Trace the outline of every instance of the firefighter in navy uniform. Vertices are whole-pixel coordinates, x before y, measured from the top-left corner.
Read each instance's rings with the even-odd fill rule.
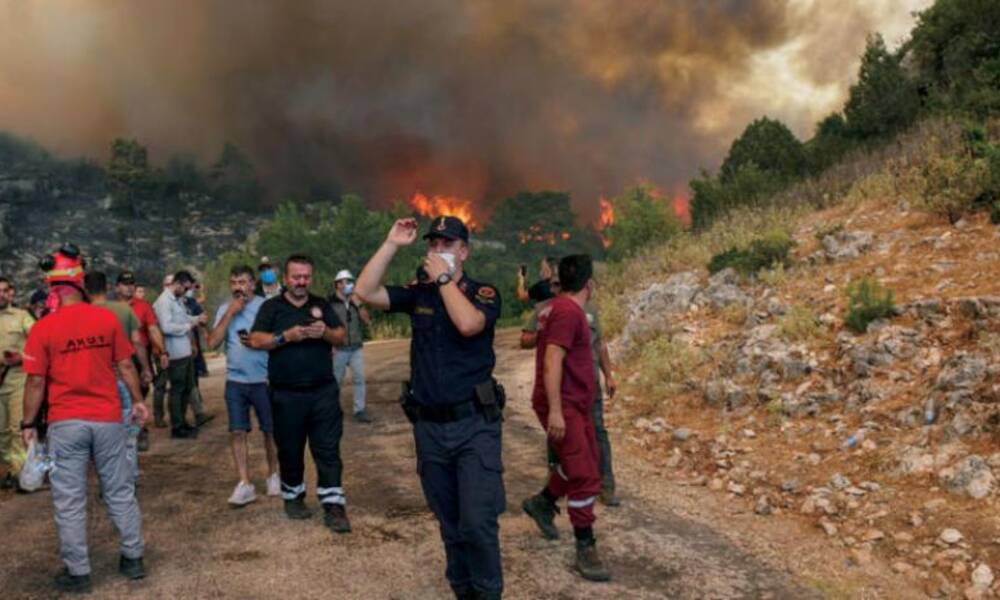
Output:
[[[382,286],[382,279],[398,248],[412,244],[418,235],[415,219],[402,219],[395,222],[386,240],[366,266],[357,281],[355,292],[366,302],[380,309],[410,314],[413,333],[411,345],[411,382],[403,388],[402,407],[414,425],[418,471],[427,503],[437,517],[447,556],[446,575],[457,599],[494,599],[502,596],[502,573],[498,533],[498,517],[505,509],[501,454],[501,414],[504,393],[492,377],[496,357],[493,350],[494,328],[502,302],[494,287],[473,281],[461,269],[469,254],[469,231],[461,220],[454,217],[441,217],[432,221],[425,237],[429,250],[416,282],[404,287]]]

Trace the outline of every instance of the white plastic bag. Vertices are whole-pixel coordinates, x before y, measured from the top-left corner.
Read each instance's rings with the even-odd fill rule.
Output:
[[[42,488],[47,472],[51,470],[52,464],[45,444],[41,442],[33,442],[29,446],[27,453],[27,458],[19,474],[19,485],[22,490],[29,492],[33,492]]]

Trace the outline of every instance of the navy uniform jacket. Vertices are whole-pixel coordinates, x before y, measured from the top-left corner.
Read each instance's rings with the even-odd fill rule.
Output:
[[[432,284],[412,284],[406,287],[388,286],[389,311],[410,314],[412,329],[411,354],[411,383],[416,402],[426,406],[447,406],[473,400],[475,386],[491,377],[496,362],[493,347],[495,323],[501,312],[501,299],[495,287],[478,283],[463,275],[457,286],[472,303],[474,307],[485,315],[486,321],[483,331],[474,336],[466,337],[459,332],[448,315],[437,286]]]

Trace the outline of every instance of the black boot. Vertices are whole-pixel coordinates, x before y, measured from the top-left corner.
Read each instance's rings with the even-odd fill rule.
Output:
[[[578,539],[576,543],[576,561],[574,566],[584,579],[597,582],[605,582],[610,580],[610,574],[601,559],[596,547],[595,539]]]
[[[526,514],[533,519],[546,539],[554,540],[559,538],[559,532],[553,521],[555,516],[559,511],[558,507],[542,494],[540,493],[523,501],[522,508]]]
[[[344,506],[339,504],[324,504],[324,522],[326,526],[336,533],[347,533],[351,532],[351,526],[346,514],[346,510]]]
[[[312,517],[312,513],[306,506],[303,495],[296,499],[284,501],[284,509],[288,518],[296,520],[304,520]]]
[[[134,559],[128,558],[123,555],[120,557],[119,570],[120,574],[131,580],[137,580],[145,577],[145,573],[142,556]]]
[[[67,569],[56,575],[54,579],[55,586],[62,592],[69,593],[85,594],[91,592],[91,581],[90,574],[80,575],[71,575]]]

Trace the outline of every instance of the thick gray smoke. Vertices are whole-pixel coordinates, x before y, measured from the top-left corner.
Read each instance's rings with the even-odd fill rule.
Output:
[[[583,213],[594,214],[598,197],[641,179],[675,190],[702,166],[714,166],[746,121],[764,113],[784,119],[806,136],[817,118],[840,104],[868,31],[887,28],[898,37],[910,22],[908,11],[927,3],[921,0],[871,2],[847,0],[834,9],[818,0],[416,0],[297,0],[293,2],[228,0],[129,1],[71,0],[40,2],[0,0],[0,128],[30,137],[64,154],[83,154],[102,160],[113,136],[137,137],[162,161],[172,153],[190,153],[209,161],[228,140],[247,150],[272,189],[294,194],[357,192],[382,205],[416,191],[462,196],[487,205],[518,189],[570,189]]]

